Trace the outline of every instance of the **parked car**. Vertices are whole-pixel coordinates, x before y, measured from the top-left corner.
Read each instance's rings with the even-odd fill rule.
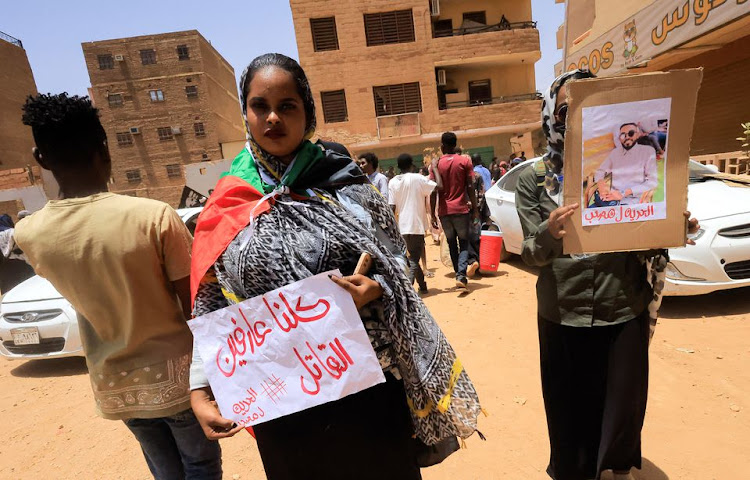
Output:
[[[76,312],[67,300],[45,279],[35,275],[4,294],[0,303],[0,354],[10,359],[57,358],[71,356],[82,356],[83,352],[77,323]],[[190,208],[176,210],[190,231],[194,232],[198,216],[202,208]]]
[[[716,168],[690,160],[689,166],[690,180],[688,187],[688,210],[700,221],[701,229],[693,238],[697,245],[669,250],[670,261],[668,265],[665,295],[677,296],[706,294],[715,291],[746,286],[750,286],[750,188],[731,186],[713,176],[717,172]],[[507,260],[512,254],[520,254],[523,236],[515,205],[515,193],[518,176],[537,159],[531,159],[516,166],[500,179],[485,195],[491,214],[491,218],[500,228],[503,233],[503,260]]]

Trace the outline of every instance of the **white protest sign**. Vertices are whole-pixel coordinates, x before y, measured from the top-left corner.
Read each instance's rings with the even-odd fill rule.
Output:
[[[297,412],[353,394],[385,381],[381,368],[350,294],[329,279],[327,274],[342,275],[337,270],[314,276],[194,319],[188,322],[204,363],[205,371],[222,415],[242,425],[250,426]]]

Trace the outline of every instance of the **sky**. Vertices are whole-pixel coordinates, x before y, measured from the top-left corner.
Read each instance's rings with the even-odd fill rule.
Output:
[[[28,0],[4,3],[0,17],[0,31],[20,39],[23,43],[33,71],[38,90],[45,93],[66,91],[71,94],[85,95],[90,84],[81,47],[84,42],[193,29],[200,31],[234,68],[238,78],[246,65],[257,55],[271,51],[279,52],[298,59],[297,49],[290,7],[288,0],[213,0],[209,2],[178,2],[171,0],[131,0],[125,3],[97,0]],[[541,39],[542,58],[536,65],[537,90],[544,89],[554,78],[554,65],[561,59],[561,51],[556,49],[556,32],[564,17],[564,5],[551,0],[532,0],[533,19],[537,21]]]

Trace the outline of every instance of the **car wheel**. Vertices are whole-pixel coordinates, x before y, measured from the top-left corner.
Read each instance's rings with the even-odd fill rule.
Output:
[[[501,262],[506,262],[512,257],[512,253],[511,253],[507,251],[505,246],[505,242],[503,242],[502,245],[500,259]]]

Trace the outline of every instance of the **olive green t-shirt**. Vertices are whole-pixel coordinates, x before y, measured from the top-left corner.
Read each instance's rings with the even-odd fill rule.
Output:
[[[103,417],[113,419],[166,417],[189,408],[188,376],[192,337],[171,282],[189,276],[192,237],[174,209],[164,203],[153,200],[105,193],[85,197],[50,201],[44,208],[19,222],[15,231],[15,240],[37,273],[48,280],[78,312],[79,329],[98,409]]]
[[[549,214],[559,206],[543,190],[544,164],[539,161],[523,170],[518,179],[516,194],[516,206],[524,236],[522,247],[522,258],[528,265],[541,267],[537,283],[538,313],[542,319],[565,325],[580,327],[610,325],[628,321],[645,312],[653,292],[646,279],[646,267],[640,256],[633,252],[599,254],[574,258],[562,254],[562,240],[554,239],[547,227]]]

